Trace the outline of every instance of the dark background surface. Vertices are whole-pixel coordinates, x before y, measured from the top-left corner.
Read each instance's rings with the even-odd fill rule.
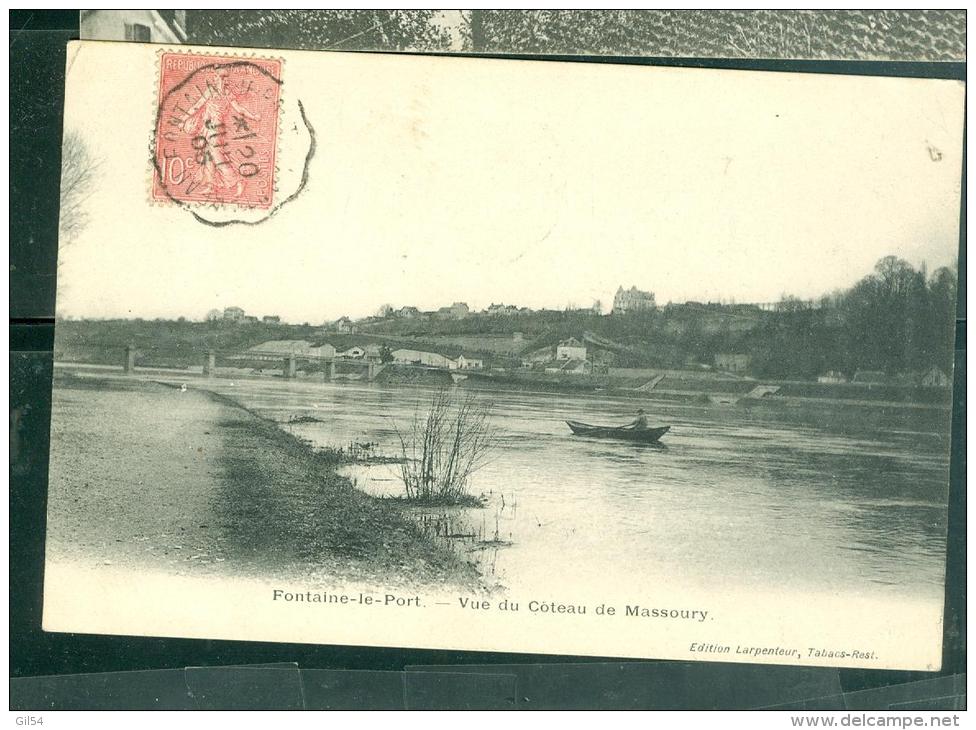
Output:
[[[966,633],[965,372],[965,213],[962,217],[959,263],[960,275],[953,416],[947,581],[943,669],[938,673],[847,670],[683,662],[649,662],[532,655],[104,636],[44,633],[40,630],[56,276],[59,169],[66,42],[78,36],[78,11],[10,11],[10,85],[10,627],[11,707],[19,709],[228,708],[473,708],[738,709],[773,706],[782,709],[962,709],[965,705]],[[588,59],[570,57],[559,59],[788,71],[966,78],[964,64],[841,62],[736,61],[692,59]]]

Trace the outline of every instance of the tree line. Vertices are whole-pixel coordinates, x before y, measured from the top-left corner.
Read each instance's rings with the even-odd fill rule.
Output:
[[[748,312],[748,307],[680,306],[627,316],[606,318],[600,333],[628,344],[641,346],[646,356],[645,366],[670,367],[712,364],[717,353],[749,354],[749,373],[760,378],[809,380],[833,370],[850,378],[859,371],[880,371],[889,376],[921,373],[934,365],[948,375],[952,368],[958,275],[953,268],[941,267],[929,275],[924,265],[918,269],[899,257],[887,256],[878,261],[873,271],[847,290],[825,295],[813,303],[784,295],[773,312]],[[631,352],[620,364],[630,366],[635,358]]]
[[[687,368],[713,365],[715,356],[722,353],[750,355],[749,373],[760,378],[807,381],[832,370],[851,376],[860,370],[880,371],[890,375],[921,372],[935,365],[948,375],[952,366],[958,273],[952,268],[940,268],[929,274],[924,266],[917,269],[898,257],[887,256],[850,289],[823,296],[813,303],[785,295],[772,312],[745,305],[682,304],[623,314],[601,315],[591,310],[547,310],[508,316],[471,315],[462,319],[387,319],[361,328],[374,339],[412,337],[418,344],[428,336],[433,341],[454,336],[512,338],[512,351],[527,353],[571,337],[580,339],[592,334],[590,345],[593,360],[620,367]],[[128,344],[173,350],[242,349],[269,339],[305,339],[317,341],[337,337],[320,326],[261,323],[242,325],[220,321],[133,320],[58,321],[58,344],[61,349],[99,345],[120,348]]]
[[[880,259],[872,273],[864,277],[849,290],[823,299],[820,307],[791,306],[791,299],[785,297],[778,309],[744,337],[740,345],[752,358],[752,369],[757,376],[811,378],[831,369],[851,375],[860,370],[882,371],[888,374],[918,373],[934,365],[948,374],[953,362],[957,272],[944,266],[928,275],[924,265],[919,269],[893,255]]]
[[[919,269],[892,255],[878,261],[873,271],[848,290],[825,295],[813,302],[784,295],[773,312],[746,305],[683,304],[603,317],[590,310],[540,311],[510,316],[473,315],[462,319],[432,320],[386,320],[369,327],[369,332],[421,336],[496,336],[523,333],[526,350],[555,344],[561,339],[592,333],[620,345],[612,350],[611,359],[616,366],[677,368],[712,364],[719,353],[749,354],[751,375],[780,379],[812,379],[831,370],[850,376],[861,370],[881,371],[889,375],[921,372],[934,365],[949,374],[953,356],[957,271],[942,267],[929,275],[924,266]]]

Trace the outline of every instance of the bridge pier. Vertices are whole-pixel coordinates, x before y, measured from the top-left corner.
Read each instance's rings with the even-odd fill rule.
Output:
[[[296,363],[296,359],[295,355],[289,355],[286,362],[284,373],[285,378],[292,379],[296,377],[297,368]]]
[[[128,345],[126,348],[124,367],[125,374],[133,374],[135,369],[136,350],[134,345]]]
[[[367,378],[370,382],[375,378],[376,372],[376,364],[374,361],[370,360],[367,365]]]
[[[336,375],[336,364],[335,360],[330,360],[328,364],[328,368],[326,372],[326,376],[327,380],[331,381],[335,379]]]
[[[209,350],[206,354],[206,358],[203,369],[204,374],[208,377],[214,377],[216,368],[216,354],[214,350]]]

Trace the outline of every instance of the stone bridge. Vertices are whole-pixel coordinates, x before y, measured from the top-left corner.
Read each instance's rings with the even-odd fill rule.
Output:
[[[255,352],[249,351],[229,353],[211,349],[202,354],[204,376],[213,377],[217,372],[217,356],[233,361],[237,360],[249,362],[259,361],[280,364],[284,378],[295,378],[301,363],[322,365],[322,370],[328,380],[334,379],[337,374],[337,365],[341,364],[344,369],[353,368],[360,368],[368,380],[373,380],[383,368],[382,364],[370,359],[335,356],[331,357],[293,353]],[[135,373],[137,348],[131,345],[126,348],[124,367],[125,373]]]

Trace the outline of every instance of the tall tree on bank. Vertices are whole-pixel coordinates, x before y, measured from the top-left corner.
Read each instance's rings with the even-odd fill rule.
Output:
[[[927,281],[924,268],[916,271],[908,262],[889,255],[879,261],[874,272],[857,283],[844,299],[842,306],[844,317],[844,346],[848,370],[866,369],[881,370],[889,373],[916,372],[935,364],[947,372],[952,363],[956,274],[949,269],[941,268]]]
[[[890,375],[919,373],[934,365],[948,373],[952,365],[957,274],[952,269],[940,268],[928,279],[924,266],[918,271],[907,262],[894,256],[888,256],[878,261],[873,272],[863,278],[848,291],[822,298],[816,307],[787,295],[762,323],[743,337],[738,347],[752,356],[751,372],[760,377],[809,380],[831,370],[853,375],[860,370],[882,371]]]

